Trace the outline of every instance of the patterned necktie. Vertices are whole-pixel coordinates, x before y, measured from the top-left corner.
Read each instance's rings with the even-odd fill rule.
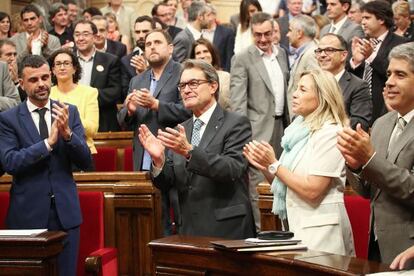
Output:
[[[398,140],[399,137],[402,133],[407,123],[403,117],[399,117],[397,122],[396,124],[396,128],[390,140],[390,142],[388,148],[388,153],[392,152],[393,148]]]
[[[363,80],[367,81],[369,88],[370,93],[372,96],[372,79],[373,69],[370,63],[366,61],[365,60],[365,64],[363,76]],[[374,52],[377,46],[381,41],[377,39],[373,38],[371,38],[370,41],[372,45],[373,49]]]
[[[47,108],[40,108],[35,110],[39,115],[39,130],[40,136],[43,140],[44,139],[48,138],[49,134],[48,133],[48,129],[47,124],[45,118],[45,114],[47,110]]]
[[[201,127],[202,127],[204,123],[199,119],[196,119],[194,122],[193,131],[191,140],[191,144],[194,146],[198,146],[200,142],[201,138],[201,132],[200,134]]]

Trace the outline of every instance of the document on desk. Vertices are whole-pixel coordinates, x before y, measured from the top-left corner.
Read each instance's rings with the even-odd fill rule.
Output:
[[[0,236],[35,236],[44,232],[49,231],[46,229],[9,229],[7,230],[0,230]]]
[[[271,241],[267,240],[266,242],[253,242],[251,238],[246,240],[229,240],[211,241],[211,243],[214,247],[218,249],[234,251],[241,252],[249,252],[272,251],[298,250],[307,249],[306,245],[302,244],[300,240],[284,240],[274,241],[276,240]]]

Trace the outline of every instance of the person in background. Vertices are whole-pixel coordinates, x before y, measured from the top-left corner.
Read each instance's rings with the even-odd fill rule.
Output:
[[[289,48],[289,40],[287,36],[287,34],[289,30],[289,24],[292,19],[298,15],[302,14],[302,8],[303,4],[302,0],[286,0],[287,8],[287,13],[281,17],[277,19],[278,23],[279,23],[281,35],[281,39],[280,43],[286,48],[290,50],[288,51],[293,53],[294,49]],[[284,2],[283,0],[282,3]]]
[[[211,65],[215,68],[219,78],[219,97],[218,102],[222,108],[226,110],[230,110],[230,74],[227,72],[222,70],[220,64],[220,58],[217,50],[215,46],[210,43],[207,39],[201,38],[194,42],[192,48],[190,57],[191,59],[202,60]]]
[[[278,161],[272,147],[268,142],[254,140],[244,146],[244,154],[251,164],[261,171],[271,185],[271,190],[274,195],[272,212],[288,222],[288,229],[294,233],[296,239],[300,239],[309,249],[314,250],[349,256],[355,255],[351,226],[344,203],[345,177],[345,160],[336,146],[337,132],[347,125],[348,121],[345,110],[340,89],[333,75],[320,69],[303,72],[293,96],[293,102],[292,111],[297,115],[292,123],[286,128],[282,141],[283,153]]]
[[[85,9],[84,9],[82,13],[82,16],[84,20],[89,21],[91,20],[93,16],[99,15],[102,16],[102,13],[98,8],[94,7],[89,7]]]
[[[313,18],[315,22],[317,27],[317,31],[315,36],[315,40],[319,40],[320,36],[321,37],[320,33],[323,28],[328,25],[329,25],[329,18],[323,15],[313,15],[312,18]]]
[[[59,38],[60,43],[62,46],[62,48],[73,48],[74,46],[73,31],[69,23],[67,10],[67,6],[61,3],[55,3],[51,5],[49,12],[49,21],[53,28],[48,33],[54,35]]]
[[[162,29],[168,30],[167,31],[173,40],[178,33],[182,31],[182,29],[177,27],[173,25],[169,25],[171,21],[172,15],[171,8],[165,3],[161,2],[161,3],[154,5],[153,10],[152,8],[151,14],[154,19],[155,20],[159,20],[162,25]]]
[[[18,75],[17,54],[16,49],[16,45],[11,40],[7,39],[0,39],[0,60],[7,63],[8,67],[9,74],[12,81],[18,90],[19,95],[22,102],[26,99],[26,95],[25,91],[21,88]]]
[[[261,12],[262,9],[258,0],[243,0],[240,2],[239,15],[239,24],[238,24],[235,37],[234,54],[237,54],[241,52],[246,48],[253,44],[253,38],[251,33],[251,29],[250,22],[252,15],[257,12]]]
[[[105,19],[106,18],[108,26],[107,39],[120,42],[124,44],[125,45],[127,49],[127,53],[131,53],[131,44],[128,36],[122,35],[119,30],[119,24],[117,20],[115,15],[111,12],[104,14]]]
[[[81,121],[85,131],[86,141],[92,155],[96,154],[97,151],[94,145],[93,137],[97,132],[99,124],[98,91],[97,89],[82,84],[78,84],[82,71],[80,64],[73,52],[67,49],[59,49],[53,53],[49,60],[50,65],[52,69],[52,84],[50,96],[51,99],[62,102],[71,104],[77,107]],[[88,170],[94,170],[93,164],[91,166]]]
[[[410,16],[410,6],[408,2],[402,1],[397,1],[392,4],[392,8],[394,16],[394,25],[392,29],[395,34],[402,36],[406,38],[410,41],[414,41],[414,24],[411,19]]]
[[[45,30],[42,29],[42,18],[41,14],[39,10],[35,5],[30,4],[21,9],[20,15],[22,22],[25,31],[15,34],[11,39],[16,45],[16,49],[18,56],[18,60],[22,57],[28,54],[32,54],[41,55],[47,58],[51,55],[51,53],[61,47],[59,40],[56,36],[48,34]]]
[[[7,14],[7,13],[0,11],[0,39],[4,39],[12,37],[11,36],[11,20],[10,15]]]
[[[361,24],[362,18],[361,6],[364,4],[363,0],[352,0],[351,7],[349,11],[348,10],[348,15],[347,15],[349,19],[357,24]]]
[[[14,84],[10,76],[8,67],[7,63],[0,61],[0,112],[3,112],[14,107],[20,103],[20,99],[19,95],[18,90]]]
[[[66,0],[65,2],[67,6],[68,20],[68,27],[71,27],[73,30],[73,26],[76,21],[79,20],[79,12],[78,5],[76,1],[77,0]]]
[[[175,26],[175,27],[183,29],[186,27],[187,23],[181,16],[177,16],[177,14],[178,0],[164,0],[163,3],[165,3],[170,7],[172,15],[170,24],[169,25]]]

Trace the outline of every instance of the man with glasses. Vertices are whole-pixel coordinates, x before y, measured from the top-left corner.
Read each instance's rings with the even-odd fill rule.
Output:
[[[167,191],[172,187],[177,188],[181,216],[179,234],[199,236],[208,236],[235,239],[241,239],[255,236],[253,218],[248,194],[247,175],[248,162],[242,155],[243,146],[251,140],[251,128],[248,119],[244,116],[223,110],[217,103],[219,87],[219,80],[216,70],[210,65],[202,61],[192,60],[187,60],[183,66],[178,86],[185,108],[193,112],[193,117],[176,127],[158,131],[157,136],[152,133],[146,125],[141,125],[139,131],[139,139],[152,158],[152,174],[154,178],[154,185],[163,191]],[[165,155],[164,149],[168,149]]]
[[[251,21],[251,27],[254,40],[254,45],[249,46],[247,49],[234,57],[231,69],[231,94],[230,105],[232,110],[248,117],[252,125],[253,139],[268,142],[273,146],[278,157],[282,151],[280,143],[285,128],[289,121],[286,99],[287,84],[289,77],[288,61],[286,53],[283,49],[273,44],[274,21],[269,14],[260,12],[253,15]],[[252,167],[249,171],[250,183],[249,182],[250,193],[257,230],[260,230],[260,213],[257,205],[258,197],[256,186],[264,180],[263,174]]]
[[[112,54],[96,51],[94,41],[98,33],[96,25],[90,21],[80,20],[74,25],[74,37],[76,48],[76,54],[82,68],[82,75],[79,83],[99,89],[98,90],[99,118],[99,132],[116,131],[121,130],[117,121],[117,103],[121,97],[121,90],[120,63],[118,58]]]
[[[120,59],[126,55],[127,51],[126,46],[122,43],[118,41],[114,41],[107,38],[108,30],[108,24],[107,20],[104,16],[96,15],[92,17],[91,21],[96,25],[98,32],[96,36],[95,43],[95,48],[97,51],[104,52],[112,54],[116,56]]]
[[[150,67],[141,74],[134,77],[130,82],[129,91],[123,106],[118,115],[119,124],[126,129],[132,129],[137,132],[139,125],[146,124],[150,131],[156,134],[158,130],[167,127],[172,127],[182,122],[190,117],[191,113],[183,107],[181,98],[177,87],[181,65],[171,59],[173,48],[170,36],[165,31],[159,30],[155,30],[147,34],[145,42],[145,57],[149,63]],[[150,170],[151,164],[151,159],[149,154],[145,151],[138,139],[137,133],[135,132],[133,142],[133,146],[134,152],[133,156],[134,170],[139,171],[146,171]],[[163,195],[163,218],[165,233],[170,234],[170,226],[167,219],[169,213],[168,192]]]
[[[342,91],[346,110],[349,117],[351,127],[355,129],[356,125],[360,123],[363,129],[367,131],[370,126],[372,111],[372,101],[367,82],[362,80],[346,70],[345,67],[348,53],[347,48],[347,44],[343,37],[335,34],[330,33],[325,35],[320,39],[318,47],[314,52],[319,64],[321,68],[332,73],[335,77]]]
[[[17,63],[17,53],[15,43],[8,39],[0,39],[0,60],[6,63],[9,74],[7,74],[5,69],[2,74],[3,76],[3,80],[2,82],[4,86],[3,89],[3,96],[10,99],[4,99],[7,104],[7,106],[11,107],[18,104],[17,98],[23,101],[26,99],[26,94],[20,86],[18,74]],[[6,79],[11,79],[11,81],[18,90],[17,97],[15,89],[11,89],[10,81]]]

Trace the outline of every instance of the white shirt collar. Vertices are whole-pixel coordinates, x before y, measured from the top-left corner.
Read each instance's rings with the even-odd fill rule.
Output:
[[[188,24],[187,27],[190,31],[192,34],[194,38],[194,40],[198,40],[201,36],[201,32],[197,30],[190,24]]]
[[[205,127],[208,123],[217,105],[217,102],[215,102],[211,107],[198,117],[204,124]],[[194,114],[193,117],[193,123],[197,118]]]
[[[332,26],[334,26],[336,31],[335,32],[335,33],[339,33],[338,32],[345,22],[347,18],[347,16],[343,16],[345,17],[340,20],[340,21],[335,24],[334,24],[332,20]]]
[[[338,83],[339,81],[345,72],[345,69],[342,69],[339,73],[335,75],[335,78]]]
[[[31,112],[32,112],[40,108],[40,107],[37,106],[33,104],[30,100],[31,99],[27,99],[26,103],[27,103],[28,110]],[[45,106],[41,108],[48,108],[46,109],[50,110],[50,100],[49,98]]]
[[[278,54],[278,50],[276,46],[274,45],[272,45],[272,54],[269,56],[272,57],[276,58],[276,57]],[[260,49],[260,48],[256,46],[257,50],[258,50],[260,55],[263,57],[264,56],[268,56],[264,54],[266,53]]]
[[[399,113],[398,114],[398,118],[402,117],[408,124],[414,116],[414,109],[412,110],[403,116]]]

